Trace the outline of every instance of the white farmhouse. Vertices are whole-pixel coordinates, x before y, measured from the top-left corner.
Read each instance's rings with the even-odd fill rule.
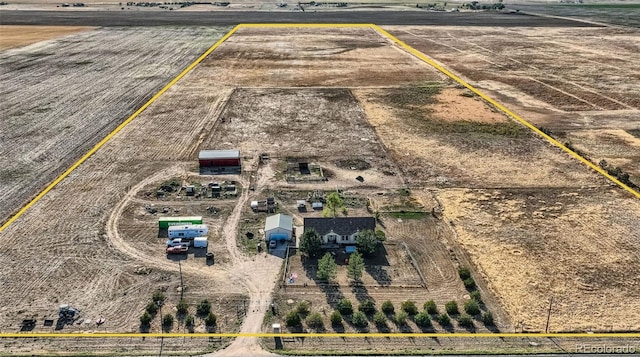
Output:
[[[319,233],[322,238],[324,245],[352,245],[356,243],[356,238],[358,233],[363,230],[375,230],[375,218],[371,217],[335,217],[333,218],[304,218],[304,230],[314,229]]]

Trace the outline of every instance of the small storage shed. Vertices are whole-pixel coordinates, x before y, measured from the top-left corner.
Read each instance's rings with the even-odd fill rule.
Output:
[[[293,226],[293,217],[288,215],[281,214],[278,214],[267,217],[265,225],[265,237],[267,241],[275,240],[280,241],[289,240],[292,238]]]
[[[240,150],[201,150],[199,154],[199,164],[201,168],[213,168],[217,169],[230,168],[239,168],[241,164]]]

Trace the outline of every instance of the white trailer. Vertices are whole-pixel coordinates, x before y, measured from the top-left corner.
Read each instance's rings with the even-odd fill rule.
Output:
[[[168,234],[169,238],[192,238],[206,236],[208,233],[208,227],[203,224],[196,224],[194,225],[186,225],[170,226],[168,229]]]
[[[205,248],[208,246],[208,242],[207,237],[195,237],[193,240],[193,244],[194,248]]]

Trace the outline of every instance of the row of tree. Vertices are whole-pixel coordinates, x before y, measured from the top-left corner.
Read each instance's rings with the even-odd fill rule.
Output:
[[[330,253],[326,253],[318,262],[318,269],[316,274],[316,278],[321,281],[331,282],[335,280],[337,276],[337,265],[334,258]],[[347,276],[354,282],[360,282],[363,274],[364,264],[364,260],[361,254],[356,252],[350,256],[347,268]]]

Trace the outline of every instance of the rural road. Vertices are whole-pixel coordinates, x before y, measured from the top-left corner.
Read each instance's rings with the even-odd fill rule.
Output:
[[[374,23],[378,25],[410,25],[455,26],[546,27],[593,27],[597,25],[582,22],[550,17],[538,17],[529,15],[491,12],[437,12],[415,11],[352,11],[348,10],[312,12],[272,11],[161,11],[152,10],[144,11],[42,11],[0,10],[0,23],[4,25],[40,25],[97,26],[231,26],[241,23]]]

